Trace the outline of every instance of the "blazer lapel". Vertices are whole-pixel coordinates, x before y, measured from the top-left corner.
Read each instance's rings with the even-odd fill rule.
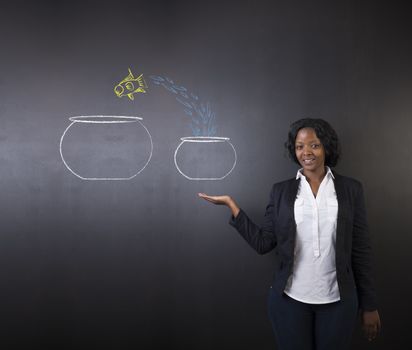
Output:
[[[344,188],[343,180],[341,176],[335,172],[332,173],[335,177],[334,182],[338,205],[337,227],[336,230],[336,252],[337,254],[344,251],[344,243],[345,221],[344,219],[345,215],[345,211],[347,203],[347,197],[346,192]]]
[[[339,223],[339,219],[344,219],[345,209],[348,201],[342,178],[340,175],[335,172],[333,172],[334,177],[334,183],[338,204],[338,221]]]
[[[290,186],[286,192],[287,193],[286,198],[286,203],[288,208],[288,212],[291,213],[289,219],[293,224],[294,226],[295,224],[294,211],[294,205],[298,190],[300,182],[300,179],[292,179],[292,181],[290,181]]]
[[[291,182],[291,186],[288,192],[288,197],[287,199],[289,208],[290,207],[294,207],[295,200],[297,195],[297,192],[299,187],[300,181],[300,179],[295,179],[295,180]]]

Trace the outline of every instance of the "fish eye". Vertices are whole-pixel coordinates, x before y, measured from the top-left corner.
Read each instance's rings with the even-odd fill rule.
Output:
[[[134,90],[134,84],[131,82],[127,82],[125,85],[126,87],[129,91]]]
[[[120,95],[121,94],[122,94],[124,90],[122,86],[121,85],[117,85],[115,88],[116,93]]]

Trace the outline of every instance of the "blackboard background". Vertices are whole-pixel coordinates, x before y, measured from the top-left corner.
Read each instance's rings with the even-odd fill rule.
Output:
[[[336,128],[343,146],[343,158],[336,171],[360,179],[364,183],[374,252],[374,262],[383,328],[382,336],[367,348],[398,350],[407,338],[411,296],[410,264],[412,193],[410,179],[412,155],[411,54],[408,12],[399,4],[381,4],[375,1],[268,1],[13,1],[0,3],[0,184],[1,188],[0,271],[0,346],[4,349],[153,349],[161,347],[187,349],[274,349],[274,341],[266,313],[266,298],[276,260],[274,253],[259,257],[228,224],[229,210],[211,205],[195,197],[197,192],[230,194],[257,222],[261,219],[272,183],[294,176],[297,169],[284,155],[283,145],[290,122],[304,116],[325,118]],[[141,115],[154,140],[153,158],[145,170],[130,182],[96,182],[79,180],[64,167],[58,149],[60,136],[69,123],[69,116],[93,114]],[[133,101],[113,95],[113,85],[126,75],[128,66],[138,73],[167,75],[211,103],[218,119],[218,136],[230,137],[238,153],[238,164],[231,175],[221,181],[207,182],[189,181],[176,172],[172,156],[181,136],[190,136],[187,118],[169,92],[154,88]],[[355,350],[367,347],[358,327],[352,344]]]

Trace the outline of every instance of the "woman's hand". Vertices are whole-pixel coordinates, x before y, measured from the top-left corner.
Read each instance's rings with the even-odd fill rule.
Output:
[[[365,335],[369,341],[371,341],[375,339],[377,335],[381,328],[381,324],[379,314],[377,310],[373,311],[362,311],[362,327]]]
[[[229,206],[230,200],[231,202],[231,197],[227,195],[214,196],[210,196],[204,193],[198,193],[198,196],[205,199],[206,200],[218,205],[225,205]]]
[[[198,196],[214,204],[219,205],[224,205],[228,206],[231,210],[232,214],[235,218],[237,216],[240,210],[240,209],[231,197],[227,195],[211,196],[208,195],[204,193],[198,193]]]

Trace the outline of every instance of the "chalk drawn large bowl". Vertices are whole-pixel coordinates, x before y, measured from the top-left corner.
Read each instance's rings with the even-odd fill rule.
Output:
[[[236,151],[229,138],[223,137],[215,137],[200,136],[196,137],[182,137],[180,142],[175,151],[174,157],[175,165],[180,174],[190,180],[222,180],[232,172],[236,164],[237,158]]]
[[[67,169],[80,179],[87,180],[130,180],[143,171],[151,159],[153,148],[152,138],[149,132],[142,122],[140,117],[124,116],[93,116],[80,116],[70,117],[71,124],[65,129],[60,141],[60,152],[62,160]]]

